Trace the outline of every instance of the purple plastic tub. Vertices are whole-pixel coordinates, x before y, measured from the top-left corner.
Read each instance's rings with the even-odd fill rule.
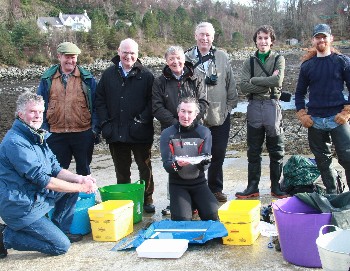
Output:
[[[322,226],[330,223],[331,219],[331,213],[322,213],[301,201],[296,197],[291,197],[278,200],[272,203],[273,210],[279,235],[279,240],[283,257],[287,261],[298,266],[311,267],[322,267],[316,243],[316,240],[319,234],[319,230]]]

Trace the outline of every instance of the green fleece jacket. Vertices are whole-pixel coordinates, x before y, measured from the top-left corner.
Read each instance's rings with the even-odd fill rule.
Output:
[[[281,89],[284,77],[285,65],[285,60],[283,56],[280,56],[277,60],[274,70],[273,69],[275,63],[275,59],[278,54],[272,50],[270,54],[266,59],[263,65],[257,56],[257,51],[254,55],[254,75],[255,76],[251,77],[251,72],[250,57],[244,62],[240,78],[240,89],[243,94],[247,95],[248,98],[250,98],[253,93],[254,99],[263,100],[270,99],[271,94],[274,94],[275,98],[279,98],[281,94]],[[273,74],[275,70],[279,70],[279,74],[275,75],[267,76],[261,68],[258,62],[260,62],[264,67],[269,74]]]

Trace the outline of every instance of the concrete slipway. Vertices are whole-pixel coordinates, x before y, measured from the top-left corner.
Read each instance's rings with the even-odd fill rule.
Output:
[[[116,245],[112,242],[93,242],[91,234],[85,236],[83,241],[73,244],[66,255],[51,257],[38,253],[9,250],[8,257],[0,260],[0,270],[52,270],[56,271],[67,270],[92,270],[99,271],[106,270],[125,271],[146,271],[151,270],[166,271],[208,270],[212,271],[231,270],[279,270],[322,270],[315,268],[308,268],[296,266],[284,261],[282,254],[274,249],[268,248],[269,238],[260,236],[252,246],[231,246],[223,245],[221,238],[212,240],[202,245],[191,245],[180,259],[158,259],[138,258],[136,250],[115,252],[110,250]],[[229,200],[235,199],[234,192],[243,190],[246,186],[247,174],[247,160],[245,154],[239,153],[230,156],[225,161],[224,171],[225,185],[224,192],[229,195]],[[156,206],[156,211],[155,215],[144,214],[143,221],[134,226],[134,233],[149,223],[163,219],[160,211],[167,205],[166,194],[167,175],[163,169],[159,156],[152,159],[155,183],[154,202]],[[110,155],[94,155],[92,166],[93,175],[97,178],[99,186],[103,186],[115,183],[115,176],[113,164]],[[269,204],[272,199],[269,195],[269,184],[268,157],[264,156],[263,161],[263,174],[260,186],[261,199],[262,205]],[[138,179],[137,167],[133,163],[132,174],[134,180]]]

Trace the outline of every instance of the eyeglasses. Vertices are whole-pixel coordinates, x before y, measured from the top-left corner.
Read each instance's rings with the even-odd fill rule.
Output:
[[[137,54],[134,52],[128,52],[122,51],[122,54],[125,55],[129,55],[133,56]]]

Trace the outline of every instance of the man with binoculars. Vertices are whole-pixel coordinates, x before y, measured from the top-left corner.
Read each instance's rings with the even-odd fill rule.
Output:
[[[210,129],[212,135],[211,164],[208,170],[208,184],[211,191],[215,196],[218,201],[223,202],[227,201],[227,196],[222,193],[223,187],[223,172],[222,167],[224,160],[229,137],[230,125],[230,114],[233,108],[237,107],[238,97],[233,72],[227,54],[222,51],[215,48],[212,44],[214,40],[215,31],[213,25],[207,22],[202,22],[197,25],[195,32],[195,37],[197,44],[186,52],[186,60],[193,63],[195,70],[195,75],[202,77],[205,82],[206,99],[209,103],[209,107],[204,117],[204,125]]]

